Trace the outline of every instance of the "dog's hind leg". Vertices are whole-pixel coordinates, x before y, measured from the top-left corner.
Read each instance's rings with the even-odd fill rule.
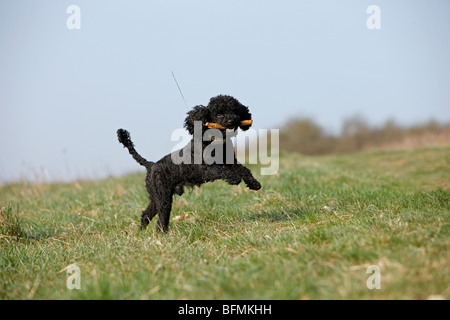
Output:
[[[140,229],[144,229],[149,223],[156,214],[157,213],[156,208],[155,201],[150,200],[152,201],[150,203],[144,211],[142,211],[141,220],[141,225]]]
[[[159,231],[166,232],[168,229],[170,215],[172,206],[172,202],[173,198],[171,193],[167,193],[167,194],[160,198],[156,206],[157,208],[158,216],[158,220],[157,227]]]

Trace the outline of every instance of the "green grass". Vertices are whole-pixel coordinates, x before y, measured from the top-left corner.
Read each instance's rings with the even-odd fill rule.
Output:
[[[155,220],[146,231],[138,231],[140,212],[147,204],[143,173],[99,181],[47,185],[13,184],[0,187],[0,299],[425,299],[431,296],[448,299],[450,294],[449,244],[450,174],[450,147],[406,151],[376,152],[312,157],[281,153],[279,174],[272,176],[258,176],[258,167],[251,168],[263,185],[261,192],[248,191],[243,185],[230,186],[223,182],[215,182],[188,191],[181,197],[175,197],[169,231],[166,235],[155,231]],[[68,289],[66,268],[75,263],[81,271],[81,289]],[[378,265],[381,271],[381,289],[369,290],[366,285],[369,265]]]

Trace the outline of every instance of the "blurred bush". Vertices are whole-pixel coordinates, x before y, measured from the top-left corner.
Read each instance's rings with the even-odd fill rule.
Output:
[[[313,120],[309,118],[299,118],[288,121],[280,130],[280,149],[305,154],[313,155],[335,153],[353,152],[378,149],[382,150],[393,149],[406,149],[430,146],[443,145],[450,145],[450,124],[440,124],[433,120],[424,123],[406,127],[398,124],[393,120],[389,120],[380,126],[372,126],[361,117],[355,116],[343,121],[340,134],[331,134]]]

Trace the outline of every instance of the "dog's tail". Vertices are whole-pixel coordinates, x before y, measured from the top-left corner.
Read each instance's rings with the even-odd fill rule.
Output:
[[[139,155],[135,149],[132,141],[131,141],[129,132],[123,129],[118,129],[117,132],[118,139],[120,143],[121,143],[127,148],[129,152],[136,161],[141,165],[147,168],[147,169],[151,167],[154,163],[155,162],[148,161],[140,155]]]

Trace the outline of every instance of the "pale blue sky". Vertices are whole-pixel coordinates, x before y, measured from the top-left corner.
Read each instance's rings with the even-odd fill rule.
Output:
[[[139,152],[149,160],[157,160],[169,152],[176,143],[169,140],[172,131],[182,126],[186,111],[171,74],[175,73],[189,106],[206,103],[216,94],[230,94],[249,106],[254,118],[254,128],[277,128],[292,116],[311,116],[331,131],[338,131],[344,118],[358,114],[375,125],[392,118],[404,125],[432,119],[450,122],[450,0],[347,1],[321,0],[262,1],[258,0],[199,1],[3,0],[0,5],[0,181],[44,179],[44,171],[52,181],[80,178],[97,178],[141,169],[118,142],[115,133],[118,127],[129,129]],[[74,4],[81,8],[81,30],[70,30],[66,27],[67,7]],[[373,3],[381,8],[381,30],[368,30],[366,8]]]

